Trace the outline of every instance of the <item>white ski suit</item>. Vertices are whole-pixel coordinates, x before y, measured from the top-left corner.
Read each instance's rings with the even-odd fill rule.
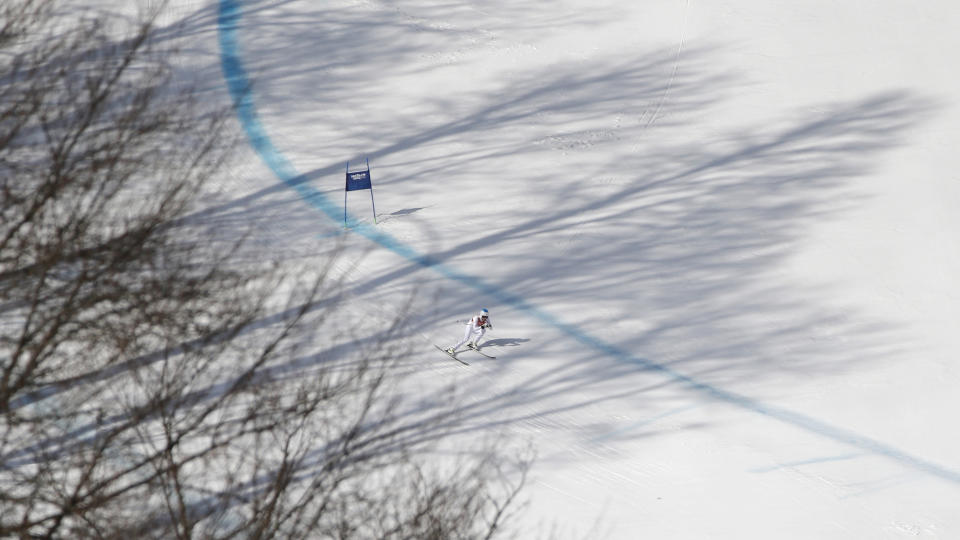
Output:
[[[474,317],[466,324],[463,338],[457,344],[450,348],[455,351],[459,349],[459,347],[472,340],[473,343],[479,345],[479,341],[483,336],[487,328],[492,328],[489,317],[482,317],[479,315]]]

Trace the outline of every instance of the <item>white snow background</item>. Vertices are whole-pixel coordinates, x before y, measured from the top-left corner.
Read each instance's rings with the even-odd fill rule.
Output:
[[[425,394],[455,383],[468,406],[465,445],[499,432],[534,443],[538,453],[520,529],[523,538],[837,538],[960,538],[960,436],[957,432],[960,295],[954,282],[960,268],[960,138],[959,5],[956,1],[616,0],[509,1],[505,0],[173,0],[168,18],[189,34],[188,55],[214,99],[226,101],[252,82],[236,111],[252,143],[231,166],[228,203],[210,210],[229,228],[231,220],[261,222],[264,255],[320,261],[338,239],[348,248],[337,270],[347,276],[351,297],[343,316],[387,319],[414,296],[409,335],[423,344],[410,369]],[[495,329],[486,338],[493,361],[465,351],[465,367],[433,349],[459,340],[462,320],[483,307],[490,309]],[[341,222],[345,162],[367,159],[371,162],[377,218],[373,224],[368,192],[350,192],[351,229]]]

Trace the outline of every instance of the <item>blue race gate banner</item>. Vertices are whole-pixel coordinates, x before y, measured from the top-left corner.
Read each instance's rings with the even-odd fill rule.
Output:
[[[377,223],[371,176],[370,174],[369,159],[366,159],[366,168],[362,170],[351,171],[349,165],[349,160],[346,165],[346,179],[344,197],[344,225],[347,226],[347,193],[351,191],[364,190],[370,190],[371,199],[371,203],[373,210],[373,215],[374,223]]]
[[[369,170],[363,170],[365,171],[349,172],[346,173],[346,191],[352,191],[368,189],[372,189],[371,179]]]

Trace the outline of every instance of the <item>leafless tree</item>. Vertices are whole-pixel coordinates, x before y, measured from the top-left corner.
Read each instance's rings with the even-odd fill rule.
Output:
[[[377,329],[331,324],[342,290],[327,267],[314,268],[308,279],[274,261],[259,262],[246,256],[243,239],[225,238],[195,219],[199,195],[223,166],[238,138],[226,110],[209,110],[193,88],[176,82],[168,63],[175,52],[154,38],[158,9],[147,9],[135,25],[106,14],[78,17],[55,0],[11,0],[0,5],[0,536],[87,538],[490,538],[500,534],[523,483],[524,467],[510,468],[496,452],[429,467],[419,453],[450,433],[458,420],[455,407],[398,407],[393,363],[411,352],[400,338],[403,312]]]

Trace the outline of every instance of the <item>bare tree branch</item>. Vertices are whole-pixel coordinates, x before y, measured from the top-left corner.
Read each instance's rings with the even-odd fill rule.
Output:
[[[524,476],[500,474],[503,456],[491,451],[484,460],[457,459],[448,471],[429,469],[420,453],[455,430],[458,410],[453,405],[405,414],[397,387],[396,361],[413,353],[405,339],[403,309],[386,325],[340,324],[335,316],[344,288],[332,276],[337,254],[308,270],[246,257],[248,230],[226,239],[196,218],[200,197],[223,168],[239,136],[227,108],[209,109],[193,87],[175,82],[169,62],[176,49],[157,38],[158,9],[146,9],[135,24],[107,14],[77,19],[55,0],[13,0],[0,5],[0,536],[86,538],[493,538],[499,534]]]

